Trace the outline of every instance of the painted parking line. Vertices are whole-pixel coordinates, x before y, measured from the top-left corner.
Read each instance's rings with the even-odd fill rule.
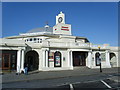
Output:
[[[101,82],[109,88],[113,88],[105,82],[106,81],[101,80]]]
[[[70,84],[70,90],[74,90],[73,86],[74,85]]]

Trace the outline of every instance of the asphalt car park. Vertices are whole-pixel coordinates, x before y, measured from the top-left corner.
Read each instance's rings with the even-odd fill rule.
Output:
[[[104,79],[106,80],[101,80],[97,81],[99,80],[94,81],[80,82],[78,82],[70,84],[62,85],[55,88],[62,88],[66,90],[74,90],[87,89],[99,89],[110,90],[108,89],[116,90],[120,89],[120,85],[119,82],[115,82],[115,81],[108,79]]]
[[[119,82],[119,78],[120,74],[119,74],[116,69],[106,69],[102,70],[105,71],[101,73],[97,72],[100,71],[97,69],[94,73],[92,69],[88,69],[85,72],[86,68],[81,69],[79,68],[81,70],[74,70],[74,72],[70,71],[49,72],[42,72],[26,75],[17,75],[17,76],[13,74],[7,74],[3,75],[3,81],[2,86],[3,90],[10,89],[17,90],[15,89],[22,90],[36,90],[34,89],[41,90],[48,90],[46,89],[55,90],[74,90],[91,89],[98,89],[107,90],[105,89],[119,90],[120,88]],[[78,73],[79,72],[81,73]],[[60,77],[61,76],[63,77]]]

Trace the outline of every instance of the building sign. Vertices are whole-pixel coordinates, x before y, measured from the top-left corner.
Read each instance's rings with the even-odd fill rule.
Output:
[[[62,26],[61,29],[61,30],[68,31],[69,31],[69,27]]]
[[[54,52],[50,52],[49,55],[49,61],[52,62],[54,61]]]

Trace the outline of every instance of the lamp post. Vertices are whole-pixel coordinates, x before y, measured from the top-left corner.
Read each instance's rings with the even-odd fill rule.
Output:
[[[102,72],[101,63],[100,52],[100,46],[98,46],[99,52],[99,59],[100,65],[99,63],[100,67],[100,72]]]

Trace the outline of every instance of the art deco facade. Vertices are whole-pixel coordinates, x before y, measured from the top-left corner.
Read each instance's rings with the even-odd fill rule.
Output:
[[[23,33],[17,36],[8,37],[4,38],[1,38],[0,49],[1,51],[0,56],[1,68],[4,70],[16,70],[17,72],[21,72],[26,64],[28,65],[29,71],[39,70],[40,71],[59,70],[64,70],[75,69],[72,67],[79,66],[85,66],[89,68],[99,68],[98,52],[101,56],[101,60],[102,68],[105,68],[118,67],[118,48],[109,46],[109,44],[97,45],[91,43],[87,38],[83,37],[73,36],[71,32],[71,25],[69,24],[65,24],[65,14],[61,12],[56,17],[56,25],[52,27],[51,27],[47,25],[41,28],[37,28],[29,31],[27,33]],[[100,51],[99,49],[98,47],[100,47]]]

